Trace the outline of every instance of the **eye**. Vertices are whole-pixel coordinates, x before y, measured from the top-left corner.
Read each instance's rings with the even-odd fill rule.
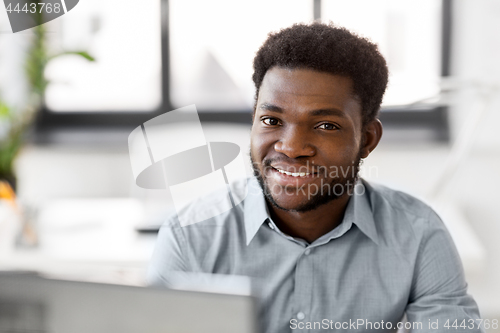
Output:
[[[267,117],[268,118],[264,118],[261,120],[265,125],[270,126],[276,126],[280,124],[279,120],[277,118]]]
[[[317,126],[317,128],[327,130],[335,130],[340,128],[336,125],[332,123],[324,123]]]

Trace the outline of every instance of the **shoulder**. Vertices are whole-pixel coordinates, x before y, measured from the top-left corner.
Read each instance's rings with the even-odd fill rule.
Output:
[[[422,200],[402,191],[396,190],[380,184],[369,182],[363,179],[363,183],[367,190],[372,208],[375,213],[379,212],[396,214],[397,213],[406,217],[409,223],[419,219],[431,220],[435,222],[441,221],[439,217],[430,205]]]
[[[386,186],[369,182],[363,180],[370,203],[373,215],[379,234],[384,238],[386,243],[390,244],[408,247],[414,246],[419,247],[422,242],[432,233],[438,231],[448,233],[445,226],[440,217],[429,204],[407,193],[392,189]]]
[[[228,263],[227,259],[231,254],[238,253],[245,244],[245,232],[243,206],[244,201],[234,207],[223,204],[228,195],[227,189],[216,190],[208,195],[197,199],[168,218],[161,227],[158,235],[156,251],[157,262],[165,263],[170,261],[183,263],[178,265],[181,271],[214,272]],[[190,219],[195,218],[199,220],[187,220],[194,223],[182,223],[181,217]],[[234,189],[231,193],[238,190]]]
[[[215,189],[207,195],[195,198],[187,205],[179,209],[177,209],[175,213],[168,217],[161,227],[160,231],[165,229],[172,230],[177,239],[182,237],[184,241],[203,242],[200,240],[215,237],[220,233],[230,231],[234,233],[240,232],[243,227],[243,213],[245,201],[246,179],[242,179],[230,184],[228,187]],[[233,203],[238,203],[234,206],[233,207]]]

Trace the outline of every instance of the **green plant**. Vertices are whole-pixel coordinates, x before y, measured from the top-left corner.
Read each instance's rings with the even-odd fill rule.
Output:
[[[33,33],[30,45],[26,54],[25,67],[25,75],[28,83],[29,91],[29,95],[26,104],[22,109],[14,108],[8,105],[0,98],[0,179],[6,179],[15,183],[15,175],[13,163],[23,144],[26,131],[32,123],[36,113],[42,106],[46,89],[49,83],[44,74],[47,64],[55,58],[66,55],[74,55],[79,56],[89,61],[96,61],[91,55],[84,51],[66,51],[55,54],[51,54],[47,49],[46,27],[42,24],[31,29]],[[33,18],[38,22],[42,22],[42,14],[35,13]]]
[[[17,124],[14,124],[16,121],[12,115],[12,112],[10,107],[0,100],[0,122],[2,125],[2,137],[0,141],[0,178],[8,179],[13,177],[13,167],[12,162],[16,156],[20,146],[22,134]]]

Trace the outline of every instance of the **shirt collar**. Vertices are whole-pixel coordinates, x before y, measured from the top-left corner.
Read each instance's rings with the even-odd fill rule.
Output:
[[[366,235],[378,245],[378,235],[369,198],[369,187],[365,181],[360,179],[356,185],[355,193],[350,199],[346,209],[342,223],[338,227],[354,224]],[[255,177],[251,177],[247,184],[249,188],[244,207],[244,219],[246,235],[246,244],[248,245],[255,236],[261,226],[270,216],[268,209],[262,190]]]
[[[270,216],[266,202],[262,190],[255,177],[251,177],[247,183],[248,189],[248,194],[245,199],[244,210],[244,219],[246,235],[246,244],[249,245],[249,244],[256,234],[260,227]]]
[[[342,223],[353,223],[367,236],[378,245],[378,236],[369,195],[371,187],[369,185],[365,180],[359,179],[354,191],[355,193],[351,198],[346,209]]]

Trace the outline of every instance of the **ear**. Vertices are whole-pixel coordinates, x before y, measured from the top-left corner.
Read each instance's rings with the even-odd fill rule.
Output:
[[[363,145],[360,151],[361,158],[365,158],[369,156],[369,155],[377,146],[382,136],[383,130],[382,124],[379,119],[375,119],[370,122],[364,126],[362,133],[363,137]]]

